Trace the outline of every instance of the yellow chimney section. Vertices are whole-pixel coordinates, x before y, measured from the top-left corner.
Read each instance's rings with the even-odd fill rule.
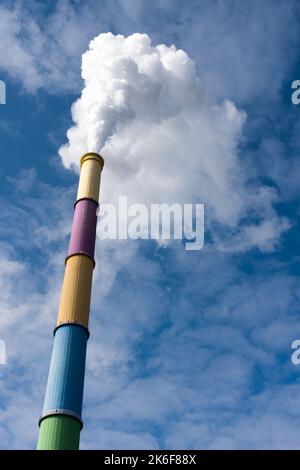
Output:
[[[76,323],[88,328],[90,305],[92,279],[94,264],[92,260],[87,256],[81,255],[68,257],[66,264],[64,280],[62,290],[57,322],[57,326],[66,323]]]
[[[104,163],[104,159],[97,154],[92,152],[84,154],[80,161],[81,168],[80,177],[77,195],[77,201],[86,198],[91,199],[98,203],[101,173]]]

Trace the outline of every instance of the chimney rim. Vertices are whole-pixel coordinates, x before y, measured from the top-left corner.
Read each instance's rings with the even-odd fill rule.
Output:
[[[86,152],[80,159],[80,167],[82,167],[82,164],[86,161],[90,159],[91,159],[95,160],[99,162],[103,170],[104,162],[104,160],[102,156],[99,154],[95,152]]]

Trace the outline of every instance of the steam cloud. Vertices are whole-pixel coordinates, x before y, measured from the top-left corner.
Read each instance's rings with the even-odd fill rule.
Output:
[[[116,202],[118,194],[127,195],[132,202],[150,203],[199,202],[206,204],[206,220],[209,230],[216,223],[227,230],[212,230],[214,241],[224,249],[247,249],[254,245],[266,251],[274,247],[282,231],[288,229],[289,223],[278,215],[272,207],[278,196],[274,189],[258,184],[254,191],[249,192],[247,178],[238,150],[238,144],[246,116],[229,101],[217,104],[205,93],[193,62],[183,50],[177,50],[175,46],[153,46],[147,34],[134,34],[128,37],[106,33],[95,37],[82,58],[82,77],[85,85],[80,98],[72,106],[73,127],[67,131],[68,143],[59,149],[64,165],[68,168],[77,166],[79,156],[88,150],[102,153],[106,162],[101,194],[103,201]]]
[[[90,49],[82,56],[82,77],[86,83],[81,98],[73,105],[72,114],[76,127],[68,131],[69,146],[62,148],[61,153],[67,166],[71,160],[72,145],[82,138],[86,141],[85,150],[100,152],[106,142],[117,130],[122,125],[128,126],[134,121],[142,122],[146,125],[158,124],[164,120],[180,114],[185,108],[197,106],[201,95],[199,82],[196,76],[194,63],[183,50],[176,50],[175,46],[168,47],[162,44],[152,48],[150,38],[145,34],[134,34],[128,37],[108,33],[101,34],[90,43]]]

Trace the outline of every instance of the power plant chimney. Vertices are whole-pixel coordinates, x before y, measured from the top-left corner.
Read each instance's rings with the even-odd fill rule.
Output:
[[[81,169],[77,197],[74,208],[74,216],[69,248],[65,263],[65,272],[56,326],[54,330],[54,343],[42,415],[39,421],[40,429],[37,450],[75,450],[79,448],[80,431],[82,427],[82,406],[87,342],[89,335],[88,327],[93,269],[95,265],[94,256],[98,201],[101,174],[104,164],[103,158],[97,153],[90,152],[83,155],[80,161]]]

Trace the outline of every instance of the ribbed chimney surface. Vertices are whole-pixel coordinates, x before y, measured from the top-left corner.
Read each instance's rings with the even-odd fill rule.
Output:
[[[80,161],[80,176],[76,201],[74,208],[74,216],[68,252],[65,263],[65,271],[56,326],[54,330],[54,341],[43,411],[39,422],[40,428],[37,450],[75,450],[79,448],[80,431],[82,427],[82,408],[87,341],[89,336],[88,328],[93,269],[95,265],[94,256],[98,202],[101,174],[104,164],[104,160],[99,154],[91,152],[84,154]]]

